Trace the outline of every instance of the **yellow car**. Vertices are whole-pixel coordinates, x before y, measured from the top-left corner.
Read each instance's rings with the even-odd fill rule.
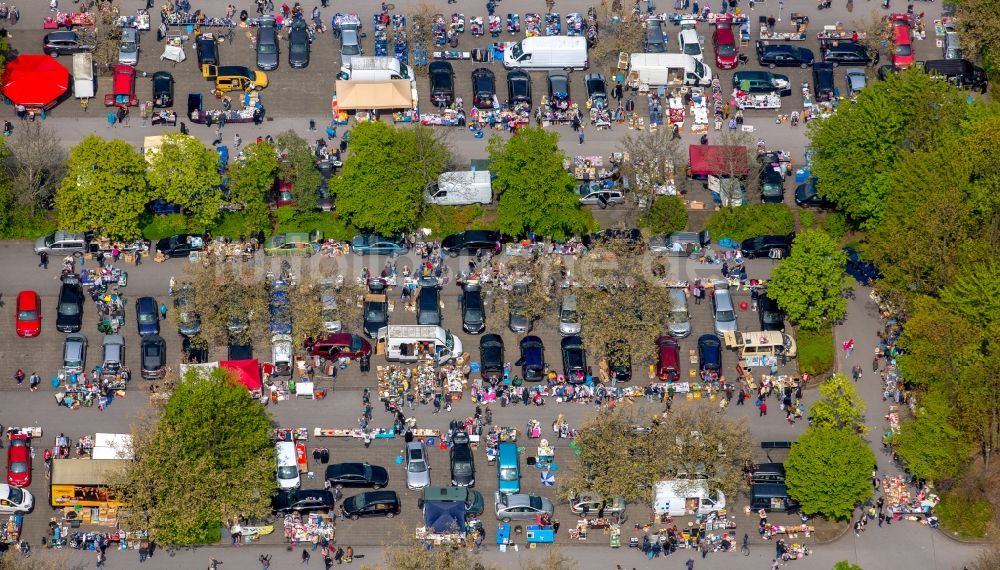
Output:
[[[266,88],[268,84],[268,79],[266,74],[260,71],[256,71],[242,66],[222,66],[206,65],[205,70],[208,78],[214,78],[217,90],[221,92],[238,91],[246,91]]]

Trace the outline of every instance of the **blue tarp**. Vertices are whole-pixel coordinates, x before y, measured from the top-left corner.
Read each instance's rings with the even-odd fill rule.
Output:
[[[423,508],[425,524],[428,529],[436,533],[457,532],[464,533],[465,529],[465,504],[461,502],[430,501],[426,501]]]

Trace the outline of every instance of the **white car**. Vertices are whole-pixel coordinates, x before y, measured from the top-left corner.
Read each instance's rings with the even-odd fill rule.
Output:
[[[138,65],[139,49],[139,31],[135,28],[123,28],[121,38],[119,45],[119,63],[125,65],[130,65],[134,66]]]
[[[6,484],[0,484],[0,513],[4,514],[25,513],[29,512],[33,507],[33,496],[28,490],[19,488]]]
[[[703,49],[697,32],[693,26],[687,27],[688,25],[682,22],[682,29],[678,34],[679,49],[682,54],[689,55],[700,62],[704,63],[704,58]]]
[[[498,492],[495,495],[495,514],[498,521],[509,522],[513,520],[534,520],[536,516],[544,514],[553,515],[554,507],[551,501],[546,497],[524,494],[502,494]]]
[[[293,352],[292,339],[291,335],[277,334],[272,337],[272,358],[271,362],[275,365],[273,376],[291,376],[293,368]]]
[[[866,87],[867,79],[864,69],[858,68],[850,68],[846,70],[846,80],[848,87],[849,95],[853,96]]]
[[[430,485],[430,468],[427,461],[426,452],[421,442],[415,441],[406,444],[406,480],[408,489],[420,489]]]

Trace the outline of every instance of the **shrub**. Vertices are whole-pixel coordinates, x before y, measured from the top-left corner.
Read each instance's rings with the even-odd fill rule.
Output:
[[[834,361],[834,349],[833,332],[831,326],[816,331],[798,330],[796,340],[800,372],[816,376],[823,374],[832,369]]]
[[[712,214],[706,225],[711,233],[713,241],[728,237],[737,241],[758,236],[776,234],[780,235],[791,233],[794,229],[794,218],[791,210],[786,204],[754,204],[732,208],[724,208]]]
[[[156,215],[144,214],[141,219],[142,234],[145,239],[153,241],[179,234],[186,233],[189,231],[188,220],[184,215],[179,214]]]
[[[14,204],[9,214],[9,224],[0,235],[1,239],[27,239],[32,240],[51,233],[58,228],[53,213],[48,211],[38,210],[35,216],[31,216],[30,207]]]
[[[640,220],[640,224],[655,234],[676,232],[686,230],[688,218],[686,205],[678,196],[657,196],[650,209]]]
[[[935,507],[935,512],[939,518],[941,526],[948,531],[962,537],[975,538],[983,538],[987,536],[988,530],[993,517],[993,509],[988,501],[981,499],[974,499],[960,495],[955,492],[949,492],[941,495],[939,504]]]
[[[321,230],[325,238],[342,241],[349,240],[358,233],[357,229],[342,219],[337,213],[325,212],[315,212],[304,214],[298,214],[293,207],[286,206],[275,210],[274,217],[276,224],[276,233],[297,232],[309,232],[313,230]]]
[[[848,233],[849,229],[848,221],[845,215],[839,212],[831,212],[822,221],[821,225],[822,229],[828,233],[832,237],[838,241]]]
[[[426,205],[421,219],[417,225],[422,228],[430,228],[433,239],[440,239],[448,235],[470,229],[494,229],[491,221],[486,219],[486,210],[480,205],[453,206],[431,205]]]
[[[814,212],[810,210],[801,210],[799,214],[799,218],[800,226],[804,229],[810,229],[815,227],[816,223],[816,216]]]

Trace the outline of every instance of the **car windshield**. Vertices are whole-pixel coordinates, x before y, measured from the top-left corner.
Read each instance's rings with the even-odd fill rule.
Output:
[[[37,315],[35,311],[29,310],[23,310],[18,313],[18,319],[22,321],[32,321],[36,319]]]
[[[783,185],[776,183],[765,183],[762,190],[762,193],[767,196],[779,196],[783,194]]]
[[[777,311],[771,311],[764,310],[762,313],[762,318],[764,322],[773,323],[781,322],[783,320],[783,316],[781,312]]]
[[[11,503],[20,505],[24,499],[24,493],[21,489],[12,486],[8,486],[8,498]]]
[[[503,481],[512,481],[517,480],[518,476],[517,469],[513,468],[501,468],[499,471],[499,479]]]
[[[144,350],[144,355],[151,358],[154,357],[158,357],[160,353],[160,349],[157,343],[150,343],[145,345]]]
[[[362,349],[362,339],[356,336],[352,336],[351,342],[350,344],[350,348],[352,352],[360,352]]]
[[[502,349],[498,346],[484,346],[481,351],[481,356],[483,361],[493,362],[497,362],[502,359]]]
[[[308,50],[308,44],[303,40],[299,40],[297,41],[291,41],[289,49],[290,53],[301,54],[305,54]]]
[[[127,53],[131,53],[136,51],[136,44],[133,42],[122,42],[120,47],[121,51]]]
[[[294,479],[298,475],[299,471],[297,466],[283,466],[278,468],[277,474],[279,479]]]
[[[156,314],[144,312],[140,312],[138,316],[138,322],[141,324],[154,324],[159,320]]]
[[[472,470],[472,466],[471,462],[464,460],[457,460],[453,466],[453,470],[455,474],[459,474],[466,475],[471,474]]]
[[[897,56],[901,56],[906,57],[912,55],[912,49],[911,45],[907,44],[896,45],[895,53]]]
[[[734,44],[720,44],[717,49],[718,55],[725,57],[731,57],[736,53]]]
[[[476,82],[476,89],[482,93],[487,95],[491,94],[492,90],[492,82],[488,76],[483,75],[477,77]]]
[[[701,61],[695,60],[695,74],[699,76],[700,77],[705,77],[705,69]]]
[[[445,88],[449,87],[450,81],[450,73],[446,70],[438,70],[432,73],[431,79],[432,83],[436,89]]]
[[[530,496],[529,503],[532,509],[537,510],[542,510],[542,502],[540,497]]]
[[[716,311],[716,320],[720,322],[727,322],[734,321],[736,318],[734,311],[725,310],[727,311]]]
[[[29,470],[27,463],[19,461],[11,463],[11,464],[9,469],[10,473],[18,474],[25,473]]]
[[[567,351],[567,363],[569,368],[578,369],[583,367],[583,350],[576,348],[574,348]]]
[[[361,52],[357,45],[352,45],[345,43],[342,48],[343,55],[357,55]]]
[[[385,303],[370,303],[368,309],[366,313],[366,318],[370,321],[379,321],[384,317],[385,313]]]
[[[579,321],[579,319],[577,311],[572,310],[568,310],[563,312],[561,321],[565,323],[575,323]]]
[[[523,50],[522,46],[520,42],[514,43],[511,47],[511,54],[514,60],[517,60],[521,58],[523,54]]]
[[[669,315],[669,322],[674,323],[684,323],[688,321],[688,312],[683,310],[679,310],[677,311],[672,311]]]
[[[412,473],[421,473],[426,471],[427,467],[425,463],[421,460],[412,461],[408,465],[408,471]]]
[[[689,43],[684,45],[683,53],[687,55],[697,56],[701,54],[701,48],[700,44],[696,43]]]

